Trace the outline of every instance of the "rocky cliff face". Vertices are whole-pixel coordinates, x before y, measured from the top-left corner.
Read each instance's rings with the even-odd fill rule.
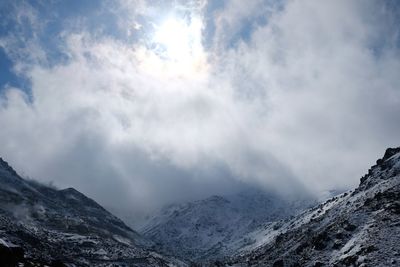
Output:
[[[378,161],[361,180],[359,187],[352,191],[347,192],[332,198],[320,205],[313,208],[290,220],[265,225],[247,236],[252,240],[250,245],[244,247],[225,264],[231,266],[400,266],[400,200],[400,148],[387,149],[383,158]]]

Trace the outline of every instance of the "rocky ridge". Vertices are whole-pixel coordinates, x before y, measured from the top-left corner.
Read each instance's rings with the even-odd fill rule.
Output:
[[[122,266],[186,266],[185,263],[172,257],[166,257],[150,249],[152,243],[127,226],[120,220],[94,201],[72,188],[60,190],[21,178],[4,160],[0,158],[0,256],[3,266],[109,266],[113,265]]]
[[[338,195],[290,220],[266,224],[247,236],[251,244],[241,248],[238,253],[225,262],[225,266],[365,266],[399,266],[400,262],[400,203],[400,148],[388,148],[383,158],[378,160],[376,165],[372,166],[366,175],[361,178],[360,185],[354,190]]]

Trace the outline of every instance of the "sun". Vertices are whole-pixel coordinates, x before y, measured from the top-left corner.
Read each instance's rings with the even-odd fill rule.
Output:
[[[190,29],[189,25],[187,25],[182,21],[175,19],[169,19],[158,27],[156,29],[154,37],[154,41],[158,44],[159,53],[166,58],[170,60],[176,61],[185,59],[186,57],[190,56],[191,50],[190,44],[193,33]]]
[[[160,51],[167,59],[175,61],[181,61],[190,60],[193,56],[194,58],[201,48],[201,21],[193,18],[189,21],[175,17],[169,17],[159,25],[155,27],[154,42],[159,45]]]
[[[150,67],[154,70],[159,69],[163,74],[192,75],[204,71],[207,65],[206,62],[206,54],[203,47],[202,40],[203,23],[201,19],[194,16],[189,19],[186,19],[175,16],[170,16],[163,20],[158,24],[154,25],[154,31],[152,35],[149,48],[148,49],[151,55]]]

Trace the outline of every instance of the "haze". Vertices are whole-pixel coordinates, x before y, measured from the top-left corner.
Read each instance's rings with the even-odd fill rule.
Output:
[[[74,187],[112,209],[131,214],[140,214],[169,203],[201,198],[216,194],[228,193],[246,186],[255,186],[290,196],[307,193],[317,195],[329,189],[344,189],[355,186],[363,173],[386,148],[400,144],[400,58],[399,5],[398,1],[298,0],[263,0],[245,1],[238,0],[158,1],[134,0],[128,1],[1,1],[0,9],[0,154],[23,175],[61,187]]]

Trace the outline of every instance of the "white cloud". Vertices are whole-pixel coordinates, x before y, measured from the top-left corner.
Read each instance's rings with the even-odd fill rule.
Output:
[[[259,139],[270,152],[280,160],[288,164],[296,175],[309,186],[316,188],[357,184],[358,178],[386,146],[397,144],[399,140],[394,133],[398,131],[399,119],[396,115],[399,110],[400,93],[398,89],[399,79],[392,72],[399,69],[399,61],[398,48],[384,49],[381,56],[377,57],[371,46],[384,46],[386,36],[376,32],[383,25],[375,25],[379,21],[384,21],[385,14],[374,12],[376,5],[365,6],[358,2],[338,1],[290,1],[282,12],[271,18],[268,25],[257,30],[249,43],[242,43],[239,49],[229,52],[221,57],[229,58],[228,67],[234,65],[234,70],[229,69],[227,76],[234,77],[232,83],[241,95],[255,95],[256,100],[264,99],[261,105],[266,114],[265,123],[260,127],[265,134]]]
[[[398,70],[400,63],[398,47],[383,44],[398,30],[387,28],[384,13],[375,12],[378,2],[368,5],[355,1],[310,1],[288,1],[285,8],[269,15],[267,25],[258,25],[248,41],[238,42],[236,46],[220,45],[229,41],[245,18],[267,10],[261,1],[249,6],[236,1],[216,14],[215,46],[204,52],[209,65],[200,72],[191,72],[184,75],[163,75],[165,67],[155,68],[154,62],[163,62],[147,45],[94,35],[89,32],[71,33],[66,28],[63,34],[63,46],[70,61],[50,66],[34,63],[25,71],[32,83],[33,103],[28,102],[19,90],[8,89],[0,111],[0,153],[21,171],[45,181],[52,180],[62,186],[74,186],[110,206],[139,210],[174,200],[203,196],[225,190],[232,190],[243,182],[260,184],[284,193],[307,190],[316,191],[334,187],[353,186],[386,146],[398,145],[400,99]],[[132,21],[120,21],[120,27],[131,27],[137,18],[132,15]],[[143,2],[137,12],[149,15],[149,7]],[[378,56],[371,47],[381,48]],[[5,41],[4,46],[12,44]]]

